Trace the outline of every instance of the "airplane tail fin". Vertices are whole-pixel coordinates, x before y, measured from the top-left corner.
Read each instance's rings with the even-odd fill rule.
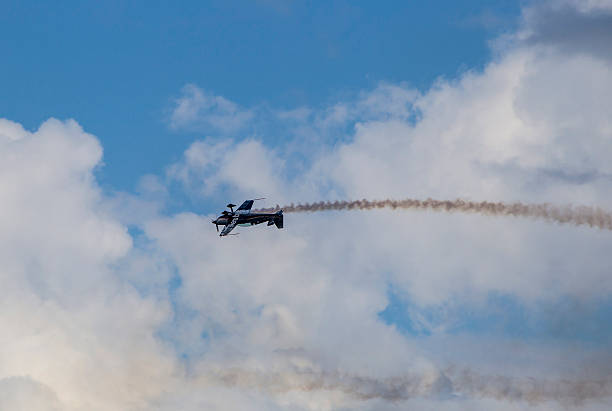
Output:
[[[276,213],[276,217],[274,219],[274,223],[277,227],[278,229],[282,229],[283,227],[283,214],[282,210],[281,210]]]

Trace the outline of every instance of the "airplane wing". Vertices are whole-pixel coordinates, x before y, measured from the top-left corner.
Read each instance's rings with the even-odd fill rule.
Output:
[[[220,234],[220,236],[225,236],[229,234],[236,226],[238,221],[239,216],[235,216],[230,223],[231,224],[226,225],[225,227]]]
[[[246,200],[246,201],[242,203],[242,205],[236,210],[250,210],[254,202],[254,200]]]

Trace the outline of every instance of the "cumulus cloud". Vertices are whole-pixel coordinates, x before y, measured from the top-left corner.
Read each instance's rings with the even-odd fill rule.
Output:
[[[533,2],[531,6],[526,8],[524,12],[525,18],[525,23],[522,30],[518,33],[518,37],[530,45],[537,45],[556,48],[565,53],[591,54],[608,59],[612,58],[609,45],[610,38],[612,34],[612,3],[607,0],[570,0],[560,1],[551,1]]]
[[[252,110],[245,109],[233,102],[221,96],[214,95],[206,92],[192,84],[186,84],[181,91],[181,96],[175,100],[170,116],[169,123],[172,128],[178,130],[183,129],[194,130],[219,131],[224,133],[237,131],[242,128],[253,118],[254,114]]]
[[[284,230],[253,226],[234,239],[218,239],[208,217],[186,212],[170,215],[160,213],[170,191],[164,184],[179,182],[190,194],[229,201],[263,194],[275,202],[398,197],[464,198],[474,200],[574,203],[611,208],[610,177],[612,90],[611,62],[593,51],[567,53],[534,40],[516,42],[481,72],[468,72],[453,80],[441,79],[423,94],[401,84],[387,84],[328,106],[269,112],[269,121],[278,121],[296,137],[273,146],[255,135],[240,139],[237,133],[251,120],[252,111],[188,85],[170,117],[174,127],[212,129],[232,137],[195,141],[163,177],[145,176],[137,194],[103,194],[93,174],[103,158],[100,142],[73,121],[48,120],[33,132],[10,120],[0,120],[0,279],[0,408],[65,410],[334,409],[552,409],[560,407],[601,410],[611,407],[609,335],[601,334],[588,344],[590,327],[572,328],[573,323],[593,323],[593,330],[606,328],[609,318],[604,308],[612,293],[609,266],[610,234],[603,231],[524,220],[386,210],[287,215]],[[469,312],[487,313],[492,295],[511,297],[514,309],[523,311],[525,335],[508,333],[495,325],[465,326]],[[400,323],[379,315],[390,305],[389,290],[405,303],[417,336],[403,330]],[[579,18],[605,12],[606,3],[557,2]],[[534,327],[563,327],[565,332],[529,334],[531,316],[541,318]],[[604,305],[602,317],[572,308]],[[299,157],[303,143],[321,142],[320,147]],[[523,29],[542,24],[526,15]],[[574,301],[569,316],[563,301]],[[556,308],[538,316],[543,306]],[[327,136],[338,132],[333,146]],[[503,309],[494,321],[504,321]]]
[[[20,125],[6,121],[2,121],[0,134],[9,137],[0,141],[0,192],[3,199],[0,227],[1,260],[0,277],[2,281],[0,318],[2,349],[0,353],[0,401],[3,409],[45,409],[70,410],[87,408],[100,410],[142,406],[174,371],[174,359],[166,354],[162,344],[153,335],[168,314],[168,305],[142,297],[116,277],[110,266],[129,254],[133,243],[125,227],[105,211],[104,198],[92,174],[101,158],[102,150],[96,138],[84,132],[76,122],[50,119],[33,132],[24,132]]]
[[[53,391],[28,377],[12,377],[0,379],[0,408],[8,410],[54,411],[61,411],[61,405]]]
[[[231,187],[235,195],[250,197],[269,196],[276,198],[286,198],[287,194],[282,191],[283,185],[280,173],[284,167],[284,162],[273,150],[265,146],[259,140],[245,140],[238,142],[228,140],[217,142],[208,140],[195,142],[184,152],[183,160],[168,167],[166,175],[171,181],[177,181],[194,194],[208,196],[219,193],[223,188]]]
[[[582,8],[574,4],[550,4],[536,20],[527,13],[522,30],[532,29],[530,41],[517,41],[481,72],[468,72],[454,80],[441,79],[428,91],[422,94],[403,85],[385,84],[352,100],[321,108],[304,108],[280,113],[281,120],[293,122],[302,134],[348,129],[336,145],[313,157],[310,167],[296,178],[286,177],[279,181],[280,193],[292,192],[291,200],[381,199],[405,197],[544,202],[612,207],[609,189],[611,82],[610,63],[593,49],[572,53],[536,37],[546,15],[563,9],[573,18],[594,18],[603,7]],[[456,327],[457,316],[443,315],[432,323],[425,319],[427,310],[442,312],[461,305],[469,310],[487,310],[486,297],[492,293],[516,297],[525,311],[537,310],[542,301],[606,301],[612,290],[606,260],[611,238],[605,233],[526,221],[492,220],[471,216],[441,216],[428,213],[396,213],[380,210],[367,217],[358,212],[288,217],[293,230],[300,232],[302,258],[285,249],[288,233],[244,232],[240,242],[251,248],[250,235],[266,239],[266,246],[279,250],[276,238],[282,235],[284,251],[295,261],[307,261],[308,272],[301,272],[301,266],[286,269],[281,281],[302,291],[299,295],[268,297],[275,302],[282,300],[290,315],[285,335],[280,324],[272,328],[277,339],[287,342],[275,349],[298,354],[299,361],[311,361],[326,370],[342,370],[360,375],[405,375],[380,355],[381,343],[345,334],[356,317],[367,335],[384,335],[374,315],[387,304],[386,289],[389,283],[403,297],[417,307],[409,312],[413,321],[433,335],[446,335],[442,348],[455,339],[445,331]],[[569,345],[564,354],[545,362],[547,348],[525,348],[512,352],[512,358],[523,366],[514,370],[515,374],[547,390],[546,404],[569,393],[551,380],[570,378],[559,359],[577,355]],[[219,261],[218,276],[235,285],[230,289],[250,292],[235,299],[240,302],[251,301],[251,305],[235,311],[233,303],[223,308],[226,322],[260,324],[263,302],[257,288],[239,284],[264,284],[264,291],[277,286],[267,265],[265,277],[253,272],[252,283],[242,278],[240,269],[229,269]],[[175,250],[179,261],[200,261],[181,270],[186,282],[195,281],[194,290],[212,288],[209,268],[196,268],[226,258],[208,253],[202,247],[184,256],[185,249]],[[394,360],[405,355],[416,361],[400,366],[402,370],[432,367],[443,349],[424,355],[415,341],[398,339],[391,332],[388,349]],[[508,375],[510,368],[499,341],[489,341],[471,350],[469,367],[492,367],[492,374]],[[329,309],[318,314],[312,307],[305,318],[298,299],[312,293]],[[291,283],[295,271],[326,288],[318,292]],[[293,160],[292,143],[261,154],[269,158]],[[222,166],[196,172],[203,180],[212,181],[225,173]],[[265,265],[266,249],[258,249],[239,258]],[[169,244],[169,220],[150,234]],[[477,352],[492,350],[498,354],[486,364],[476,362]],[[602,398],[579,405],[583,408],[606,408],[606,389]],[[236,348],[249,364],[262,355]],[[496,398],[494,391],[507,389],[521,397],[522,388],[483,388]],[[246,193],[239,180],[225,180],[229,187]],[[345,338],[354,342],[349,350],[333,344]],[[308,340],[309,330],[322,330],[319,340]],[[504,404],[483,402],[479,406],[506,408]],[[225,147],[231,155],[240,143],[233,143]],[[246,381],[257,380],[258,373],[249,371]],[[263,371],[262,381],[278,378]],[[176,166],[196,170],[184,160]],[[603,353],[599,361],[609,367],[609,359]],[[553,312],[545,321],[559,323]],[[193,304],[202,304],[200,296],[193,295]],[[333,295],[337,303],[326,302],[326,295]],[[339,408],[343,399],[326,406]],[[376,351],[376,359],[362,360]],[[331,352],[337,355],[333,360],[324,354]],[[584,370],[585,362],[573,365]],[[259,364],[258,371],[272,366]],[[555,326],[538,323],[547,330]],[[579,378],[577,388],[586,382]]]

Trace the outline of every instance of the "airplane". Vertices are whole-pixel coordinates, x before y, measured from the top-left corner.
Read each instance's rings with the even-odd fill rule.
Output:
[[[219,231],[219,225],[225,225],[224,229],[221,231],[220,236],[227,236],[237,225],[244,226],[255,225],[267,222],[267,226],[276,225],[278,229],[283,229],[283,211],[281,210],[273,213],[251,212],[251,208],[254,202],[254,201],[264,199],[259,197],[259,199],[246,200],[242,204],[235,212],[233,208],[237,205],[229,203],[227,206],[231,211],[224,210],[219,217],[211,221],[216,227],[218,233]]]

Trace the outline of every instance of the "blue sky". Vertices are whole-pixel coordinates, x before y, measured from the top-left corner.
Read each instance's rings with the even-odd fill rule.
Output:
[[[612,0],[320,1],[285,0],[156,2],[0,1],[0,409],[43,411],[116,410],[395,410],[404,408],[446,410],[583,409],[598,411],[612,408],[612,342],[611,211],[612,151]],[[596,208],[597,225],[571,224],[587,212],[573,207],[574,220],[491,216],[484,213],[386,209],[285,214],[285,229],[261,226],[235,229],[241,236],[220,239],[210,221],[228,203],[263,196],[262,206],[326,200],[427,198],[552,205],[563,213],[566,203]]]
[[[0,71],[0,113],[32,130],[48,117],[75,118],[89,132],[97,136],[103,144],[105,165],[99,172],[101,183],[112,189],[133,190],[139,178],[146,173],[160,173],[167,164],[178,159],[189,143],[206,133],[169,131],[166,122],[167,113],[183,85],[191,83],[245,106],[267,104],[275,108],[318,107],[359,91],[373,88],[381,82],[401,82],[426,90],[438,76],[453,78],[464,70],[481,68],[491,55],[488,41],[500,33],[514,28],[520,10],[518,1],[503,0],[433,1],[391,1],[380,4],[364,1],[313,2],[307,1],[241,1],[134,2],[106,1],[102,3],[69,1],[60,4],[5,1],[0,5],[0,43],[4,56]]]

